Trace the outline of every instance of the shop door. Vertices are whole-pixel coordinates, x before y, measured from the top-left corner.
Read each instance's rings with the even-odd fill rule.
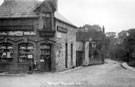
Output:
[[[42,44],[41,47],[41,58],[40,56],[41,59],[39,60],[42,60],[41,65],[41,71],[43,71],[47,72],[51,71],[51,45],[47,44]]]

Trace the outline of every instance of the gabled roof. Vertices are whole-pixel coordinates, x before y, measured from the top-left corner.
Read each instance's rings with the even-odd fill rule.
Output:
[[[57,11],[54,13],[54,15],[56,19],[64,22],[72,26],[78,28],[74,25],[67,19],[63,16]]]
[[[71,24],[70,21],[63,16],[57,11],[54,13],[54,16],[58,19],[70,24]]]
[[[5,1],[0,7],[0,18],[13,18],[28,17],[37,17],[37,13],[36,15],[35,10],[39,9],[37,8],[39,7],[43,4],[45,6],[44,10],[48,12],[47,9],[51,10],[46,6],[50,3],[48,3],[46,4],[45,2],[50,0],[38,1],[40,0],[5,0]],[[77,27],[75,26],[71,23],[57,11],[55,11],[54,15],[56,19],[68,24],[74,27]],[[55,1],[56,0],[52,0],[51,2]]]

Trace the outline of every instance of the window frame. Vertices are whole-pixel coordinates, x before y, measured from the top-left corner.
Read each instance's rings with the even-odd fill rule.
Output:
[[[14,56],[14,50],[13,49],[14,47],[12,43],[0,43],[0,54],[1,52],[0,58],[0,62],[4,62],[8,63],[9,62],[13,62]],[[2,48],[2,46],[5,46],[5,48]],[[4,55],[6,57],[1,57]],[[10,47],[10,48],[9,49],[9,47]]]
[[[34,60],[34,44],[31,43],[21,43],[18,45],[18,61],[19,63],[28,63],[30,60]],[[30,56],[31,58],[29,58]],[[33,48],[32,47],[33,47]],[[22,55],[22,56],[21,56]],[[22,57],[22,58],[21,58]]]

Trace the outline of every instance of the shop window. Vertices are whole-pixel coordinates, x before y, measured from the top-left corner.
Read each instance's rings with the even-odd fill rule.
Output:
[[[41,59],[45,58],[46,56],[50,56],[51,54],[51,46],[46,44],[47,45],[41,45]]]
[[[34,52],[34,48],[33,44],[27,43],[23,43],[19,45],[19,62],[29,62],[29,60],[33,60],[34,59],[34,55],[33,50]]]
[[[9,43],[4,43],[0,44],[0,61],[3,62],[12,62],[13,60],[13,45]]]

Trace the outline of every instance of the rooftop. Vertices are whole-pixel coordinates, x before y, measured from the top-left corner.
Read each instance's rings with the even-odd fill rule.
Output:
[[[16,17],[35,17],[36,15],[34,11],[41,3],[41,2],[34,0],[22,0],[24,1],[20,0],[10,0],[8,1],[4,1],[4,2],[0,7],[0,18]]]
[[[57,11],[56,11],[54,15],[56,19],[61,20],[59,21],[63,21],[69,24],[74,26],[71,22],[62,15]],[[75,25],[75,27],[76,27],[76,26]]]
[[[29,17],[36,17],[38,16],[35,12],[36,9],[43,4],[46,4],[44,9],[46,10],[44,11],[48,11],[47,12],[51,10],[46,6],[50,3],[45,2],[48,1],[50,1],[52,3],[54,1],[57,3],[57,0],[47,0],[42,1],[36,0],[5,0],[4,2],[0,7],[0,18],[14,18]],[[54,15],[56,19],[60,20],[61,21],[65,22],[73,26],[75,26],[71,23],[56,10]],[[47,9],[45,9],[46,7]]]

